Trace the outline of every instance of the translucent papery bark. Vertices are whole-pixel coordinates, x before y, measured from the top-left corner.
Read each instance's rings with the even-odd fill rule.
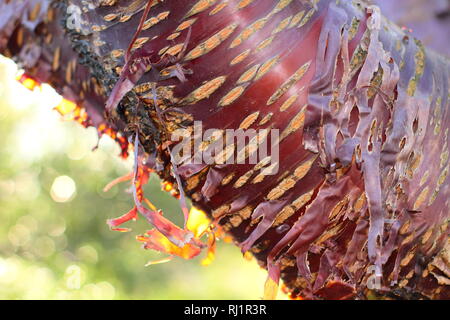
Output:
[[[405,298],[449,298],[449,146],[449,61],[426,49],[421,42],[384,18],[377,7],[351,1],[248,0],[236,1],[199,0],[193,1],[57,1],[1,1],[0,49],[23,63],[27,73],[42,82],[48,82],[68,98],[78,103],[89,116],[87,123],[98,127],[106,124],[128,138],[139,137],[137,157],[164,179],[175,183],[178,177],[188,197],[234,238],[243,251],[250,251],[269,272],[270,281],[277,283],[280,276],[292,297],[337,299],[364,298],[377,295]],[[213,164],[175,164],[173,158],[179,145],[170,138],[177,129],[194,132],[194,121],[201,121],[204,130],[215,129],[221,135],[228,129],[279,129],[279,140],[267,135],[271,148],[267,157],[254,164],[226,164],[218,153]],[[261,136],[243,150],[237,150],[236,140],[226,146],[244,159],[263,146],[265,136]],[[266,174],[271,166],[275,174]]]

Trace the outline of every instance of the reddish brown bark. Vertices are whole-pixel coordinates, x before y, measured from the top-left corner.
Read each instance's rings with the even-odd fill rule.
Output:
[[[90,116],[81,120],[116,135],[126,153],[128,140],[134,143],[139,165],[134,172],[144,179],[148,168],[154,170],[165,180],[180,184],[196,206],[208,213],[215,223],[232,235],[243,251],[250,251],[269,272],[271,281],[277,282],[280,276],[292,297],[337,299],[362,298],[375,294],[404,298],[449,298],[449,144],[449,61],[426,49],[421,42],[383,18],[377,7],[350,1],[301,1],[297,0],[237,1],[198,0],[194,1],[134,1],[93,1],[92,8],[77,0],[59,1],[1,1],[0,50],[22,62],[30,76],[51,84]],[[182,164],[176,167],[170,156],[175,145],[169,136],[178,128],[192,128],[194,121],[202,121],[204,129],[275,128],[281,131],[279,171],[275,175],[260,175],[265,164]],[[139,212],[175,245],[189,245],[189,257],[204,246],[185,229],[173,225],[142,205],[143,196],[136,186],[136,208],[124,220]],[[149,248],[159,249],[156,243],[145,237]],[[369,291],[367,284],[374,281],[380,285]]]

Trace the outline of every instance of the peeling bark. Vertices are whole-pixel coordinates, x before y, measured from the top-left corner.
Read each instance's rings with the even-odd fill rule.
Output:
[[[126,156],[129,142],[134,142],[137,160],[133,181],[140,184],[139,173],[155,170],[163,180],[175,183],[182,200],[185,192],[195,205],[209,214],[214,223],[230,234],[243,251],[250,251],[269,272],[270,281],[277,283],[280,277],[292,297],[335,299],[367,298],[375,295],[398,298],[449,298],[449,207],[450,203],[449,156],[449,61],[428,49],[418,40],[383,17],[378,7],[352,1],[303,1],[297,0],[237,1],[197,0],[182,1],[98,0],[89,5],[80,0],[54,1],[46,0],[4,1],[0,2],[0,51],[20,62],[30,77],[50,84],[68,99],[77,103],[80,123],[94,126],[118,139]],[[280,129],[278,174],[260,175],[268,163],[248,164],[174,164],[172,151],[177,146],[169,137],[178,129],[193,130],[194,121],[202,121],[204,129]],[[142,185],[137,185],[135,195],[138,210],[177,247],[190,246],[189,258],[204,246],[184,228],[178,228],[143,206]],[[149,248],[161,248],[147,238]]]

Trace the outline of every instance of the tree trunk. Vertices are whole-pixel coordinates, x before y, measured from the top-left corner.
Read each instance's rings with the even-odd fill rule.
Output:
[[[73,111],[76,119],[116,138],[126,156],[129,143],[133,143],[137,160],[133,179],[136,205],[128,214],[109,223],[114,227],[140,213],[156,228],[141,238],[147,247],[187,257],[195,256],[204,245],[188,226],[180,228],[143,205],[142,185],[149,171],[155,171],[164,180],[177,186],[185,216],[184,193],[211,218],[214,224],[231,235],[243,252],[251,252],[269,273],[266,288],[269,296],[281,277],[287,291],[294,298],[356,299],[376,296],[398,298],[450,298],[449,239],[450,185],[449,172],[449,61],[428,49],[418,40],[383,17],[378,8],[362,1],[306,0],[223,1],[213,0],[160,1],[156,0],[98,0],[89,2],[78,0],[55,1],[45,0],[14,1],[0,0],[0,52],[19,61],[30,78],[48,83],[78,106],[75,110],[60,108],[61,112]],[[174,141],[173,134],[191,135],[200,121],[203,130],[215,129],[217,141],[226,136],[226,129],[242,129],[245,135],[253,128],[257,134],[241,148],[235,140],[228,143],[224,152],[210,153],[212,160],[195,163],[179,161],[177,152],[186,140]],[[209,152],[219,144],[210,137],[193,148],[198,156],[200,147]],[[271,146],[266,157],[249,161],[267,145]],[[237,164],[235,154],[246,163]]]

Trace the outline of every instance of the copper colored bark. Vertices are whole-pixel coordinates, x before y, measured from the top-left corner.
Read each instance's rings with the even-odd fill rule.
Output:
[[[449,201],[450,197],[449,166],[449,61],[424,47],[422,43],[383,17],[378,7],[352,1],[302,1],[298,0],[230,1],[205,0],[185,1],[92,1],[91,7],[78,0],[57,1],[33,0],[25,1],[4,1],[0,2],[0,50],[22,62],[29,75],[42,82],[48,82],[88,113],[84,123],[105,129],[106,121],[124,147],[138,135],[136,155],[147,167],[137,167],[135,173],[150,168],[166,180],[176,183],[179,178],[188,197],[234,238],[236,245],[253,254],[276,283],[280,276],[292,297],[336,299],[367,298],[373,294],[402,298],[449,298]],[[192,128],[194,121],[202,121],[204,130],[229,128],[280,129],[278,174],[260,175],[266,163],[252,164],[174,165],[170,151],[177,144],[169,139],[174,130]],[[192,253],[203,246],[179,228],[162,222],[139,206],[143,200],[136,189],[137,209],[176,245],[189,245]]]

